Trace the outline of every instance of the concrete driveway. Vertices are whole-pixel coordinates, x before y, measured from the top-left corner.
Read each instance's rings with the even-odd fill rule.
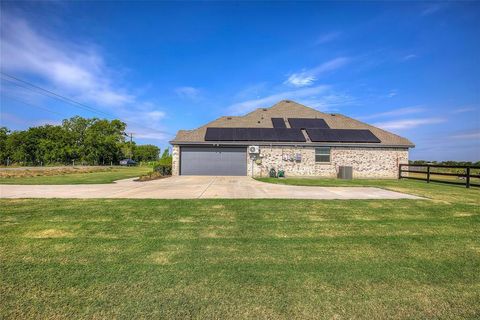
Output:
[[[290,199],[421,199],[420,197],[378,188],[366,187],[317,187],[280,185],[260,182],[248,177],[222,177],[200,176],[180,176],[147,182],[136,182],[131,179],[121,180],[111,184],[73,185],[0,185],[0,198],[126,198],[171,199],[240,198],[256,199],[267,198]]]

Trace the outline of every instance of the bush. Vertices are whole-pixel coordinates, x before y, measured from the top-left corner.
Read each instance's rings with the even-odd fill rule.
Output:
[[[163,158],[158,161],[153,167],[153,170],[162,174],[163,175],[171,175],[172,173],[172,161],[171,157],[167,157],[169,158]]]
[[[164,164],[156,164],[153,169],[154,169],[155,172],[158,172],[165,176],[167,175],[171,175],[172,173],[172,165]]]

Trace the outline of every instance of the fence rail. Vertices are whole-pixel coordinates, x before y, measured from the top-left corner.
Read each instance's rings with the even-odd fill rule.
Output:
[[[480,187],[480,180],[479,183],[471,182],[472,178],[476,179],[480,179],[480,174],[472,174],[472,170],[480,170],[480,166],[465,166],[443,165],[428,165],[406,164],[399,164],[399,179],[410,179],[432,182],[447,183],[457,185],[464,185],[468,188],[473,187]],[[444,180],[432,179],[432,176],[440,176],[457,177],[457,180]],[[436,170],[432,172],[432,168],[454,169],[458,171],[464,171],[462,172],[443,172]],[[426,176],[415,176],[405,175],[402,173],[407,173],[421,174]],[[425,167],[425,171],[421,169]]]

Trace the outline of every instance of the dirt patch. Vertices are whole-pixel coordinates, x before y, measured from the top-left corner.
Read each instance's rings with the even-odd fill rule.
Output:
[[[167,252],[155,252],[150,255],[150,259],[153,263],[161,265],[166,265],[170,264],[170,259],[171,253]]]
[[[457,212],[453,214],[456,217],[469,217],[474,215],[473,213],[463,212]]]
[[[170,175],[166,176],[161,174],[160,172],[154,171],[147,174],[141,176],[137,179],[136,179],[133,181],[139,182],[143,182],[155,180],[163,179],[171,177]]]
[[[20,178],[42,176],[50,176],[70,174],[81,173],[88,173],[99,172],[112,171],[114,167],[101,167],[90,166],[86,167],[49,167],[27,168],[4,169],[0,169],[0,178]]]
[[[33,238],[59,238],[72,237],[73,233],[66,231],[58,229],[48,229],[44,230],[35,232],[30,232],[25,235],[26,237]]]

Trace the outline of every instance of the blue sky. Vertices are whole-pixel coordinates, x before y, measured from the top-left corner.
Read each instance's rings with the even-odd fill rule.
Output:
[[[341,113],[387,129],[411,139],[417,146],[411,153],[411,159],[480,161],[480,2],[420,2],[235,2],[6,2],[1,3],[1,72],[21,78],[95,108],[102,113],[95,113],[18,86],[2,75],[1,90],[1,125],[15,130],[46,123],[60,123],[61,119],[73,116],[119,118],[127,122],[138,143],[152,143],[165,148],[178,129],[192,129],[223,115],[240,115],[259,107],[268,107],[283,99],[290,99],[326,112]]]

